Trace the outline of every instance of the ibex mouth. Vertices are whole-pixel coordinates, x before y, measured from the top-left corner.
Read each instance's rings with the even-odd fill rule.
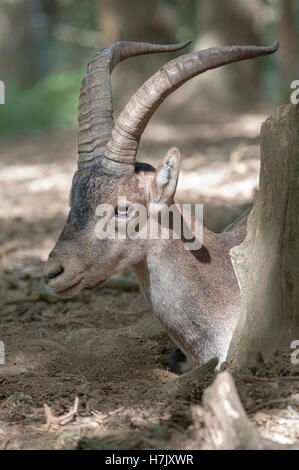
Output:
[[[85,289],[88,290],[92,290],[100,286],[106,281],[107,281],[108,278],[105,279],[100,281],[95,284],[90,286],[86,286]]]
[[[53,292],[53,293],[59,297],[64,298],[72,297],[74,295],[80,291],[83,286],[82,279],[81,277],[79,280],[67,287],[62,289],[56,289],[50,286],[49,287]]]

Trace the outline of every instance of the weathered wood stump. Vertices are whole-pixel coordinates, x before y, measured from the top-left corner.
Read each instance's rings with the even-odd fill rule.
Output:
[[[299,106],[290,104],[278,108],[273,116],[268,119],[262,124],[261,137],[261,167],[259,189],[255,196],[252,211],[247,222],[248,232],[245,241],[239,246],[233,249],[231,255],[242,293],[242,303],[240,317],[229,349],[228,360],[238,368],[246,368],[255,365],[260,354],[266,362],[275,354],[276,350],[289,348],[292,341],[299,338]]]
[[[193,437],[196,442],[198,434],[198,441],[202,440],[202,434],[204,431],[204,449],[223,450],[243,450],[298,449],[299,443],[286,446],[262,437],[255,426],[247,416],[239,398],[233,379],[229,372],[225,372],[219,373],[213,383],[204,391],[203,402],[204,407],[197,405],[192,407],[192,414],[194,423],[193,430]]]

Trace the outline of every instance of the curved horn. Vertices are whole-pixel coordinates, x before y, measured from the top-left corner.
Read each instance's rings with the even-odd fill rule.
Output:
[[[277,41],[268,47],[244,46],[230,46],[216,47],[201,51],[186,54],[169,62],[139,88],[119,116],[106,149],[102,164],[106,172],[111,174],[121,172],[129,174],[134,172],[136,155],[140,138],[152,115],[166,97],[185,82],[197,75],[211,69],[230,63],[273,53],[278,49],[279,45]]]
[[[79,124],[78,141],[79,165],[85,165],[99,155],[103,155],[106,144],[110,138],[114,126],[110,75],[113,69],[117,64],[126,59],[134,56],[158,52],[175,51],[183,48],[190,44],[190,40],[184,43],[169,45],[160,45],[144,43],[126,42],[119,42],[107,48],[97,51],[89,63],[87,68],[87,72],[82,82],[78,107],[78,120]]]

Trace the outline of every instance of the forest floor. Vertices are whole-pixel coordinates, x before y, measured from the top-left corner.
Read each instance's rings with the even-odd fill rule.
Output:
[[[60,300],[49,294],[42,285],[43,264],[64,223],[68,208],[68,194],[76,162],[76,136],[73,130],[58,130],[36,136],[4,141],[1,146],[0,265],[0,339],[5,345],[5,364],[0,365],[0,449],[67,449],[78,448],[133,449],[137,448],[170,449],[186,449],[205,448],[204,435],[193,436],[192,405],[201,405],[203,390],[213,381],[214,375],[209,373],[201,382],[177,387],[177,377],[166,368],[172,344],[139,291],[130,272],[122,273],[132,279],[132,291],[125,291],[104,287],[91,291],[83,291],[71,300]],[[183,126],[161,120],[154,123],[146,134],[140,154],[144,160],[156,165],[170,145],[179,145],[183,152],[182,173],[178,189],[178,198],[187,201],[203,201],[205,221],[209,227],[219,231],[249,205],[257,187],[259,166],[258,128],[265,116],[257,113],[245,115],[219,115],[213,124],[208,115],[196,127],[191,119]],[[234,379],[244,408],[263,436],[283,444],[291,444],[299,439],[298,377],[299,367],[291,363],[291,350],[278,353],[268,365],[262,364],[245,375],[235,374]],[[77,408],[72,410],[77,396]]]

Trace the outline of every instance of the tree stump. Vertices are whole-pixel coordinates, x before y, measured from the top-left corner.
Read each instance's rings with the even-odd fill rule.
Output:
[[[231,374],[226,371],[218,374],[212,385],[205,389],[203,397],[203,407],[196,405],[192,406],[193,428],[193,439],[198,442],[204,440],[204,444],[202,449],[217,450],[266,450],[291,449],[298,450],[298,441],[291,445],[284,445],[262,437],[255,426],[247,416],[241,402]],[[204,438],[201,435],[204,431]]]
[[[261,167],[259,189],[254,198],[253,209],[247,221],[247,237],[243,243],[230,252],[242,293],[242,301],[240,317],[229,349],[228,360],[239,369],[243,369],[255,365],[260,354],[266,363],[278,349],[289,349],[292,340],[299,339],[299,168],[299,106],[290,104],[278,108],[273,116],[269,118],[262,124],[261,137]]]

